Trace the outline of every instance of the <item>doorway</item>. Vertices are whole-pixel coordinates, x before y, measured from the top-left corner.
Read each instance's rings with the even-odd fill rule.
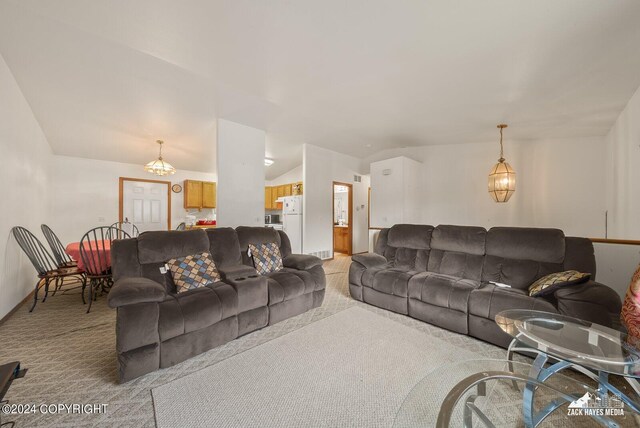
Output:
[[[351,184],[338,182],[333,182],[332,200],[333,212],[332,216],[333,238],[333,249],[334,253],[342,253],[348,255],[352,255],[353,231],[353,189]]]
[[[145,231],[160,230],[171,230],[171,182],[167,181],[150,180],[120,177],[119,184],[119,221],[123,222],[127,221],[133,223],[138,229],[140,233]]]

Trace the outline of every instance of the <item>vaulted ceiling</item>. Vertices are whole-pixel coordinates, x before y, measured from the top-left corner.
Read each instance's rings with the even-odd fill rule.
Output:
[[[605,135],[640,83],[640,3],[636,0],[603,1],[599,0],[426,0],[404,1],[358,0],[288,1],[212,0],[0,0],[0,52],[12,71],[56,154],[144,164],[156,155],[155,139],[166,140],[165,155],[178,168],[205,171],[215,170],[215,118],[223,118],[267,130],[267,155],[277,160],[267,171],[270,179],[301,163],[301,145],[306,142],[362,158],[384,149],[415,145],[484,142],[495,139],[497,122],[508,121],[510,138],[525,139]]]

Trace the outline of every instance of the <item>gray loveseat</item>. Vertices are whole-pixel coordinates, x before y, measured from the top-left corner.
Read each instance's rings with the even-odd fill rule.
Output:
[[[108,296],[109,307],[117,308],[116,343],[120,381],[124,382],[155,370],[171,366],[248,333],[322,305],[325,291],[325,276],[321,260],[313,256],[292,254],[289,240],[284,232],[262,227],[239,227],[202,230],[145,232],[137,238],[115,241],[112,250],[112,264],[115,283]],[[159,270],[169,259],[209,251],[222,277],[222,281],[209,286],[177,294],[173,282]],[[248,243],[258,244],[276,241],[283,257],[284,269],[265,276],[259,276],[247,254]]]
[[[466,334],[506,348],[511,338],[499,328],[494,320],[496,313],[506,309],[531,309],[560,313],[609,326],[618,318],[621,308],[620,298],[614,290],[595,281],[596,268],[593,245],[587,238],[566,237],[560,229],[496,227],[488,231],[480,227],[442,225],[438,226],[400,224],[381,231],[375,245],[375,253],[353,255],[349,273],[349,285],[351,296],[357,300],[430,323],[462,334]],[[530,284],[545,275],[565,270],[576,270],[593,274],[591,280],[585,283],[561,288],[550,295],[541,297],[530,297],[527,292]],[[490,281],[511,285],[511,289],[493,285]]]

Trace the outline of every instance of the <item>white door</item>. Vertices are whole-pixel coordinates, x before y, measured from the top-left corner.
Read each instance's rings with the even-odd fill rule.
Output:
[[[123,215],[122,222],[126,219],[138,227],[140,233],[147,231],[168,229],[169,204],[168,197],[168,184],[151,182],[124,180],[123,185],[122,209]]]

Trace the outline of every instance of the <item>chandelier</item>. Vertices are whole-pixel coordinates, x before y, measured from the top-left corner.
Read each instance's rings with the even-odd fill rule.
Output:
[[[160,146],[159,153],[159,157],[155,160],[148,163],[144,166],[144,170],[150,173],[161,176],[170,175],[175,174],[176,170],[172,165],[163,160],[162,153],[162,146],[164,143],[161,139],[156,141]]]
[[[497,164],[494,165],[491,170],[488,177],[488,191],[490,195],[495,202],[503,203],[508,201],[515,191],[516,187],[516,174],[512,167],[506,162],[503,156],[503,129],[508,126],[505,124],[500,124],[497,126],[500,130],[500,157]]]

